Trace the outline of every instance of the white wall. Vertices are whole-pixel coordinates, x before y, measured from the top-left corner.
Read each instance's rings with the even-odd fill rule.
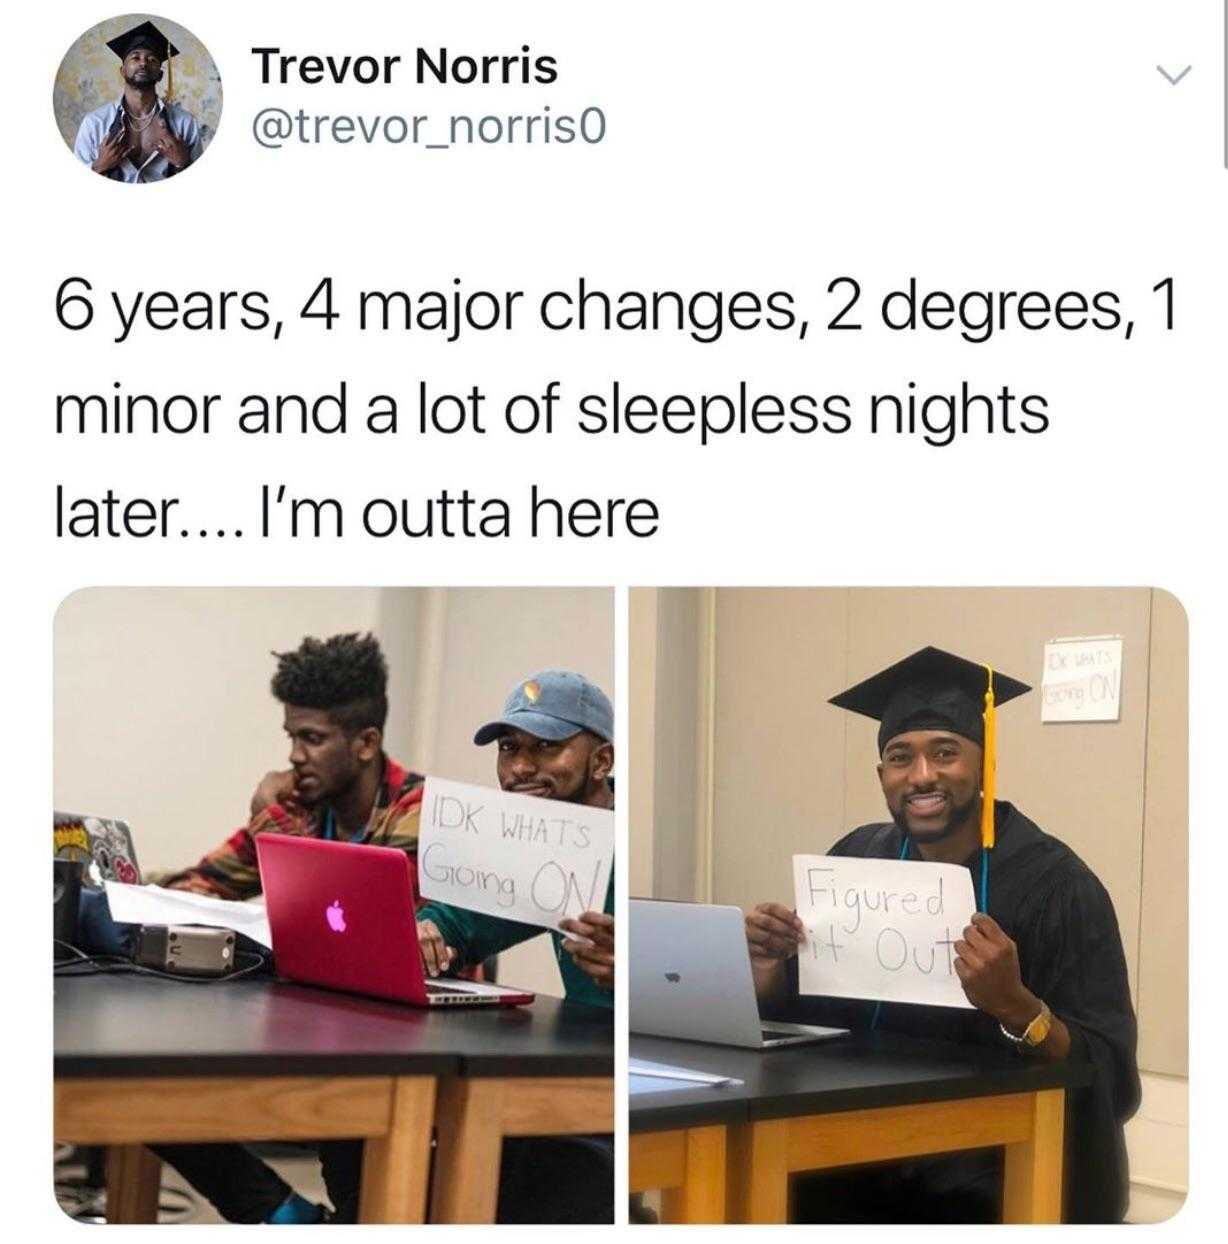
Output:
[[[57,809],[122,816],[133,824],[139,860],[146,869],[167,869],[193,862],[246,820],[249,799],[256,782],[268,769],[285,767],[287,755],[280,710],[268,690],[275,663],[270,651],[296,648],[303,636],[376,629],[379,592],[372,588],[337,591],[242,589],[106,589],[81,590],[65,600],[55,618],[53,791]],[[395,713],[388,746],[395,755],[399,723]]]
[[[610,589],[394,588],[294,589],[104,589],[79,591],[62,603],[55,620],[53,803],[58,810],[121,816],[131,823],[142,868],[160,871],[190,863],[247,820],[247,805],[256,782],[268,769],[285,767],[287,754],[279,707],[269,693],[275,650],[293,649],[304,636],[370,630],[378,636],[390,664],[388,752],[409,767],[461,780],[494,785],[494,752],[472,745],[475,727],[497,715],[507,691],[528,674],[550,666],[580,670],[613,695],[613,593]],[[562,992],[548,937],[508,954],[500,966],[503,978],[549,994]]]
[[[1186,1077],[1159,1075],[1143,1071],[1142,1076],[1142,1100],[1137,1114],[1126,1126],[1126,1140],[1130,1163],[1131,1191],[1127,1220],[1132,1223],[1162,1222],[1182,1208],[1188,1190],[1189,1134],[1189,1084]]]

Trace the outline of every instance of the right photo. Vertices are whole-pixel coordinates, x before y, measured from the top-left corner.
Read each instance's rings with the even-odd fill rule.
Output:
[[[1185,1203],[1188,1175],[1188,627],[1180,601],[1160,588],[684,588],[636,588],[630,593],[629,1160],[632,1223],[1151,1223],[1170,1218]]]

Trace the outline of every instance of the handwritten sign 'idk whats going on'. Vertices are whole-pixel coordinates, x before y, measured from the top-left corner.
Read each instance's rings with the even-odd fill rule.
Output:
[[[793,856],[796,911],[806,927],[806,941],[799,949],[799,992],[809,994],[969,1008],[954,967],[954,945],[976,910],[971,875],[964,866],[908,861],[805,855]]]
[[[1054,639],[1046,642],[1044,649],[1044,669],[1041,692],[1042,722],[1120,721],[1123,641],[1118,635],[1097,638]]]
[[[514,794],[428,776],[423,796],[418,853],[419,888],[422,897],[554,930],[561,919],[603,909],[613,861],[614,811]]]

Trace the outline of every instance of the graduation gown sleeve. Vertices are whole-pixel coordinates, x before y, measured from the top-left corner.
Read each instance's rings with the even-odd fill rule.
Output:
[[[1019,932],[1018,943],[1026,985],[1066,1024],[1072,1038],[1069,1059],[1091,1065],[1094,1078],[1092,1086],[1069,1093],[1067,1114],[1066,1215],[1069,1222],[1116,1222],[1124,1216],[1129,1185],[1122,1126],[1138,1107],[1141,1092],[1136,1060],[1137,1026],[1129,992],[1126,965],[1115,913],[1102,883],[1081,866],[1049,891],[1033,922]]]

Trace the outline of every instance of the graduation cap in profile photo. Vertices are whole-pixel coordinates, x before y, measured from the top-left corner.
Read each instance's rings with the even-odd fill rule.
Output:
[[[179,49],[172,44],[167,36],[152,22],[146,21],[112,39],[107,41],[107,45],[121,61],[133,50],[143,48],[153,51],[164,63],[179,53]]]
[[[143,48],[151,51],[159,57],[167,71],[166,95],[169,100],[173,92],[173,69],[171,63],[173,57],[179,54],[179,50],[153,22],[147,20],[106,42],[107,46],[122,62],[132,51]]]
[[[974,662],[931,646],[925,647],[830,699],[830,704],[879,721],[878,744],[880,755],[890,740],[910,730],[948,730],[981,746],[984,752],[982,787],[983,797],[982,840],[984,847],[994,846],[993,812],[996,759],[995,708],[1032,690],[1027,684]]]

